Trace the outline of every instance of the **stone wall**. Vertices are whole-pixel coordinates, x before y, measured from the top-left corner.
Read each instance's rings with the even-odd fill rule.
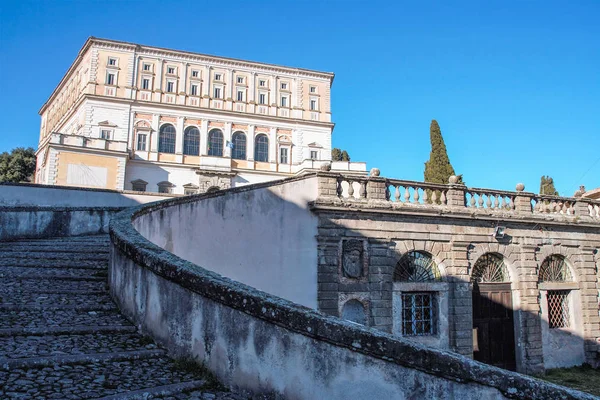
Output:
[[[109,279],[111,294],[123,312],[145,331],[167,347],[175,357],[191,357],[205,364],[229,387],[249,390],[254,393],[289,399],[345,399],[349,398],[376,399],[434,398],[487,399],[511,398],[530,399],[592,399],[588,395],[473,361],[466,357],[434,349],[395,337],[381,330],[363,326],[323,314],[232,280],[180,258],[144,238],[134,227],[137,220],[150,213],[158,214],[178,210],[180,220],[201,203],[220,196],[242,197],[249,191],[283,184],[276,182],[268,184],[191,197],[124,211],[111,221],[112,246]],[[368,271],[364,273],[365,263],[359,259],[366,256],[387,259],[394,251],[388,240],[363,241],[362,254],[356,243],[347,246],[355,251],[349,274],[366,273],[365,278],[354,289],[364,292],[366,282],[390,274],[389,270],[367,265]],[[333,261],[328,273],[332,278],[339,270],[339,250],[327,247],[323,252],[319,249],[319,263]],[[171,220],[155,218],[154,222],[167,230]],[[328,235],[319,230],[319,242]],[[383,326],[390,317],[378,317]],[[319,288],[325,288],[327,283],[319,279]],[[177,241],[190,241],[189,237],[181,236]],[[388,292],[387,287],[381,286],[379,293]],[[384,308],[373,304],[373,310]],[[178,244],[173,241],[170,246],[177,248]],[[340,232],[350,227],[342,226]]]

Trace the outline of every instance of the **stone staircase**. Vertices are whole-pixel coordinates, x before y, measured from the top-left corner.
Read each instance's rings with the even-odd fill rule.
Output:
[[[238,400],[246,397],[219,390],[220,385],[198,365],[184,360],[173,361],[150,339],[138,333],[135,327],[121,315],[109,296],[107,288],[107,269],[109,253],[109,239],[107,235],[10,242],[0,242],[0,399],[224,399]]]

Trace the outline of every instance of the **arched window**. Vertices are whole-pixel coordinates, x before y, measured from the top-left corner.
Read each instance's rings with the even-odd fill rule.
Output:
[[[222,132],[218,129],[212,129],[208,135],[208,156],[223,156],[223,136]]]
[[[232,151],[232,159],[246,160],[246,135],[242,132],[235,132],[232,137],[233,148]]]
[[[474,265],[471,280],[472,282],[485,283],[493,283],[510,282],[508,271],[502,257],[499,255],[492,253],[486,253],[480,257]]]
[[[439,270],[431,255],[425,252],[417,251],[410,251],[403,256],[397,264],[394,273],[393,280],[403,282],[417,282],[438,281],[441,277]]]
[[[159,134],[158,147],[158,151],[164,153],[175,153],[176,131],[174,126],[170,124],[165,124],[160,127]]]
[[[360,301],[355,299],[351,299],[344,304],[342,308],[342,318],[346,320],[352,321],[359,324],[366,325],[366,316],[365,307]]]
[[[255,141],[255,152],[254,157],[255,161],[262,162],[268,162],[268,155],[269,157],[268,150],[269,144],[267,136],[263,134],[256,136]]]
[[[218,186],[212,186],[210,187],[206,190],[206,193],[213,193],[218,191],[222,189]]]
[[[199,154],[200,138],[200,134],[199,130],[195,127],[187,127],[184,133],[184,145],[183,154],[186,155],[198,156]]]
[[[540,268],[539,275],[539,282],[559,282],[572,281],[572,276],[569,268],[566,263],[564,257],[557,255],[551,255],[545,259]]]

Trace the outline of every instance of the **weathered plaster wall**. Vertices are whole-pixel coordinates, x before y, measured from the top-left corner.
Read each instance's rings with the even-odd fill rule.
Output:
[[[136,219],[134,225],[142,235],[154,243],[191,262],[269,293],[281,296],[308,307],[317,308],[317,246],[315,236],[317,232],[317,219],[308,209],[308,202],[317,199],[317,177],[306,179],[289,180],[280,185],[272,185],[252,190],[241,188],[226,195],[210,197],[200,201],[188,202],[151,212]]]
[[[75,208],[71,207],[0,207],[0,241],[5,241],[26,238],[37,238],[71,236],[103,233],[107,233],[109,221],[113,215],[122,210],[122,208],[98,207]]]
[[[171,198],[174,196],[164,195],[143,194],[132,192],[127,193],[113,190],[92,189],[34,184],[14,184],[0,183],[0,206],[39,206],[62,207],[128,207]]]
[[[238,188],[226,193],[211,194],[126,210],[111,221],[112,246],[109,279],[111,294],[123,312],[144,330],[168,348],[176,357],[193,357],[199,362],[204,362],[228,387],[249,390],[256,394],[266,394],[276,398],[299,399],[395,399],[420,398],[489,399],[508,398],[531,399],[591,399],[592,396],[472,361],[462,356],[425,347],[395,338],[389,334],[330,317],[224,277],[177,257],[145,239],[133,226],[132,222],[150,213],[160,213],[160,209],[175,219],[186,209],[179,206],[194,201],[198,204],[215,197],[240,195]]]

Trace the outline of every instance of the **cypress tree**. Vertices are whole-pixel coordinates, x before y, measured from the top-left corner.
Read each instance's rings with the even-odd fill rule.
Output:
[[[549,176],[542,176],[541,178],[540,187],[540,191],[539,193],[543,195],[553,195],[557,196],[558,194],[554,186],[553,180],[554,179]]]
[[[441,132],[440,128],[436,120],[432,120],[430,127],[430,133],[431,149],[429,161],[425,162],[424,178],[425,182],[444,184],[447,184],[450,176],[455,175],[455,171],[450,163],[445,144]],[[459,183],[463,185],[462,176],[459,176]]]

